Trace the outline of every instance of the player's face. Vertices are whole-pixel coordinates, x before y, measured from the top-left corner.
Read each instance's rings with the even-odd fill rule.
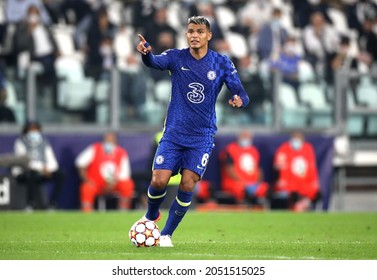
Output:
[[[206,24],[198,24],[190,23],[187,27],[186,37],[190,48],[195,49],[200,49],[208,46],[208,42],[211,38],[213,34],[209,31],[208,31],[205,25]]]

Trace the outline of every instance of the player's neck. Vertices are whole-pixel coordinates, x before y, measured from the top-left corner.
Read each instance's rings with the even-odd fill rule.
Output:
[[[207,54],[208,50],[208,46],[206,47],[204,47],[196,49],[190,48],[190,53],[196,60],[200,60],[202,58]]]

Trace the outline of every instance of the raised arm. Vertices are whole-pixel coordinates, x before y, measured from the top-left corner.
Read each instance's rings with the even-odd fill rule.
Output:
[[[152,48],[146,40],[141,34],[138,34],[140,41],[136,48],[138,52],[142,54],[142,60],[145,65],[152,68],[162,70],[168,69],[170,61],[168,56],[166,52],[161,55],[155,55],[151,52]]]

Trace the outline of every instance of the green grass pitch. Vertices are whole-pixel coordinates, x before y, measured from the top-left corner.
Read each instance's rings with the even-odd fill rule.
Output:
[[[274,212],[199,212],[193,210],[188,212],[185,218],[173,236],[174,248],[135,248],[128,239],[128,231],[132,224],[144,214],[140,211],[96,213],[88,214],[77,212],[35,212],[31,213],[17,212],[0,212],[0,260],[27,260],[31,259],[42,260],[129,260],[167,259],[180,260],[188,259],[199,260],[258,260],[327,260],[331,259],[350,260],[377,260],[377,213],[308,213]],[[163,211],[163,219],[157,224],[162,228],[168,213]]]

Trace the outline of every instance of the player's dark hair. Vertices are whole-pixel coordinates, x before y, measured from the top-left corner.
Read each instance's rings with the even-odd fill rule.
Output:
[[[206,17],[202,16],[193,16],[188,19],[187,25],[193,23],[193,24],[197,24],[202,25],[200,24],[205,24],[206,27],[208,31],[211,31],[211,28],[209,20]]]

